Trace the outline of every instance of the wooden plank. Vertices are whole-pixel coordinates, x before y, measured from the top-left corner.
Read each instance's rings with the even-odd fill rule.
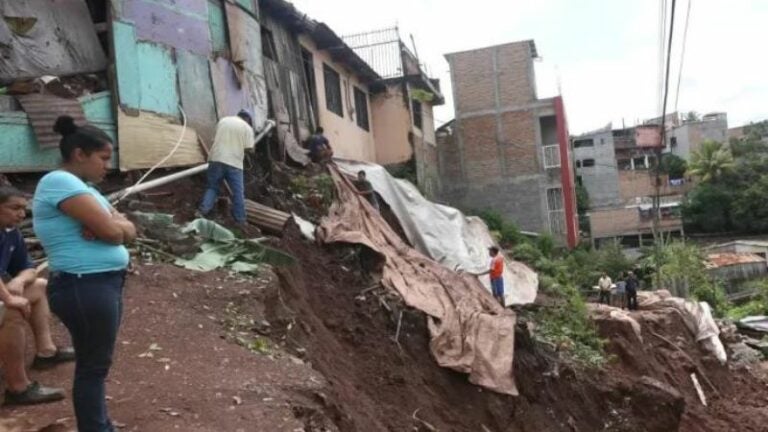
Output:
[[[113,25],[113,36],[115,55],[115,62],[119,99],[119,103],[125,106],[136,108],[140,107],[141,93],[140,82],[141,75],[139,71],[138,51],[136,42],[135,31],[132,25],[114,20]]]
[[[164,158],[172,149],[181,135],[182,126],[171,122],[165,118],[149,112],[142,112],[137,116],[128,116],[122,110],[118,110],[118,133],[120,169],[124,171],[150,168]],[[198,144],[198,136],[194,129],[187,127],[181,145],[173,156],[162,167],[184,166],[200,164],[205,162],[205,158]]]
[[[176,50],[181,102],[191,127],[195,129],[206,144],[212,145],[215,134],[217,119],[214,95],[209,67],[207,58],[198,56],[183,50]]]

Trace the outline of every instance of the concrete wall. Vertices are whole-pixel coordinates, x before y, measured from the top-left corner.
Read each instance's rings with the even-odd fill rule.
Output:
[[[314,72],[316,79],[317,102],[319,123],[325,129],[325,134],[335,152],[335,156],[363,161],[375,162],[377,157],[374,136],[376,128],[371,111],[370,94],[368,85],[361,82],[358,76],[339,63],[333,60],[328,52],[323,50],[318,50],[314,42],[303,34],[299,39],[300,44],[314,55]],[[339,73],[340,77],[343,117],[327,109],[323,68],[324,63]],[[370,131],[366,131],[357,125],[354,110],[354,86],[368,94],[369,117]]]
[[[712,117],[706,117],[700,121],[686,123],[670,131],[668,141],[668,145],[672,153],[684,159],[689,161],[692,154],[698,150],[702,142],[706,140],[711,140],[723,143],[728,143],[729,135],[727,117],[724,113],[719,114],[713,114]],[[676,145],[671,145],[672,137],[676,137]]]
[[[592,236],[595,239],[618,237],[651,233],[653,223],[652,218],[642,219],[639,211],[637,207],[621,207],[619,208],[606,209],[589,212],[589,216]],[[665,232],[670,231],[678,231],[682,230],[682,220],[678,218],[660,219],[660,229]]]
[[[599,208],[617,205],[622,202],[619,191],[619,174],[613,144],[612,131],[603,131],[595,134],[581,136],[573,140],[592,139],[595,144],[591,147],[572,148],[576,174],[581,180],[582,185],[586,188],[590,199],[590,207]],[[575,162],[582,162],[591,158],[596,164],[592,167],[581,167]]]

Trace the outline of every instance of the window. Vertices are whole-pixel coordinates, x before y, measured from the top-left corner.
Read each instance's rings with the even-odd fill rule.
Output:
[[[354,86],[354,98],[356,118],[357,125],[364,130],[369,131],[369,118],[368,107],[367,94],[361,90]]]
[[[413,123],[416,128],[421,129],[423,125],[422,112],[422,103],[416,100],[412,100],[412,105]]]
[[[631,160],[629,159],[619,159],[617,160],[618,168],[621,170],[631,170]]]
[[[274,61],[278,61],[277,55],[277,51],[275,43],[273,34],[270,30],[263,26],[261,28],[262,50],[263,55],[268,58]]]
[[[637,158],[633,158],[634,164],[634,168],[635,170],[648,168],[646,166],[646,164],[645,157],[635,157]]]
[[[547,204],[549,212],[549,217],[550,233],[557,235],[561,235],[566,233],[565,214],[564,210],[562,188],[551,188],[547,190]]]
[[[312,53],[302,47],[301,50],[304,72],[309,94],[310,102],[314,112],[317,113],[316,86],[314,65],[314,61]]]
[[[582,139],[578,140],[574,140],[574,148],[593,147],[594,145],[594,140],[592,139]]]
[[[339,74],[333,69],[324,63],[323,67],[325,87],[326,107],[328,110],[342,117],[343,117],[343,109],[341,89],[340,78]]]
[[[576,163],[576,168],[581,168],[582,166],[582,162],[581,160],[577,160]]]
[[[675,137],[671,137],[670,140],[670,144],[672,148],[678,147],[677,146],[677,138]]]
[[[595,165],[595,160],[593,159],[585,159],[582,161],[582,167],[586,168],[589,167],[594,167]]]
[[[560,156],[560,152],[559,145],[555,144],[553,145],[549,145],[543,146],[543,160],[545,169],[556,168],[561,167]]]

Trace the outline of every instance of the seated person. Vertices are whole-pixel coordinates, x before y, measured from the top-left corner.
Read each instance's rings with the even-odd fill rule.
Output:
[[[330,146],[328,140],[324,135],[324,129],[318,126],[315,133],[307,139],[307,146],[309,150],[309,154],[310,158],[314,163],[323,164],[330,162],[333,156],[333,151]]]
[[[25,332],[28,322],[31,326],[35,339],[36,356],[32,365],[33,369],[44,369],[60,363],[74,360],[74,353],[72,349],[58,349],[52,340],[49,322],[51,316],[46,293],[47,281],[38,277],[28,256],[26,246],[20,231],[16,226],[26,217],[27,200],[20,191],[10,187],[0,187],[0,285],[0,363],[3,369],[7,388],[5,398],[5,405],[37,404],[64,399],[64,390],[46,387],[29,380],[26,371],[25,357],[27,340]]]

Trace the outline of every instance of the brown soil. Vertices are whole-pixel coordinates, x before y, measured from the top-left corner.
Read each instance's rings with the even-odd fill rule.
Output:
[[[139,274],[129,277],[125,297],[125,312],[114,364],[108,385],[109,405],[114,420],[126,426],[120,430],[162,432],[173,430],[203,432],[236,431],[325,431],[324,418],[317,415],[321,407],[314,396],[324,385],[323,377],[301,361],[283,354],[278,348],[270,348],[268,355],[255,354],[230,341],[221,323],[232,319],[226,311],[228,305],[260,298],[273,282],[269,277],[247,281],[231,279],[226,273],[192,273],[167,265],[139,266]],[[0,431],[48,431],[74,431],[70,398],[65,402],[34,407],[0,409]],[[46,384],[71,388],[72,365],[66,365],[47,372],[32,374],[32,378]],[[65,332],[57,325],[57,340],[66,341]]]

